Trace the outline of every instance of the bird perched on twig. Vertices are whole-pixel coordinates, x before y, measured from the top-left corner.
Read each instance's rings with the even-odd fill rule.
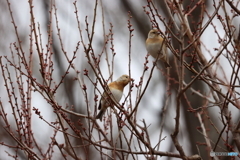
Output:
[[[105,112],[108,107],[113,107],[113,105],[114,105],[110,99],[110,98],[116,102],[117,103],[119,102],[123,94],[124,87],[131,81],[131,78],[127,75],[123,75],[120,77],[115,81],[108,84],[109,90],[111,91],[111,95],[108,95],[111,97],[108,97],[106,92],[103,93],[100,101],[98,109],[100,110],[100,111],[96,117],[96,119],[100,119],[102,122],[102,118]]]
[[[164,40],[160,34],[160,33],[157,29],[153,29],[149,31],[147,40],[146,41],[146,48],[149,54],[156,59],[157,58],[164,62],[164,64],[166,68],[170,67],[170,66],[167,61],[167,56],[168,56],[167,52],[166,39],[163,43]]]

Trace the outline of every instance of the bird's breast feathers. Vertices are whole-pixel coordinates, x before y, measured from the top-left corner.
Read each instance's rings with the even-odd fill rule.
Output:
[[[149,38],[148,38],[146,42],[146,48],[149,54],[153,56],[155,59],[157,56],[160,52],[159,52],[162,47],[162,51],[164,50],[164,46],[162,46],[162,44],[160,40],[159,39]]]
[[[114,99],[118,102],[119,102],[122,96],[123,92],[121,90],[113,88],[110,88],[111,91],[113,96],[114,96]]]
[[[147,44],[146,47],[147,51],[151,53],[158,52],[159,52],[161,45],[158,43],[149,43],[151,44]]]

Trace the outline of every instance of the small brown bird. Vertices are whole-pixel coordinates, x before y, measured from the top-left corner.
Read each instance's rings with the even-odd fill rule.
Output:
[[[111,92],[111,95],[108,95],[117,103],[119,102],[123,94],[124,87],[131,81],[131,78],[127,75],[123,75],[115,81],[108,84],[108,86]],[[108,107],[113,107],[113,104],[110,99],[106,94],[108,93],[104,92],[100,101],[98,109],[100,110],[100,111],[96,117],[96,119],[100,119],[101,122],[102,120],[102,118],[105,112]]]
[[[164,40],[160,34],[160,33],[157,29],[153,29],[149,31],[147,40],[146,41],[146,48],[149,54],[156,59],[158,56],[158,60],[159,59],[163,61],[166,68],[170,66],[167,61],[167,55],[168,57],[167,51],[166,42],[163,43]],[[159,57],[158,55],[159,53]]]

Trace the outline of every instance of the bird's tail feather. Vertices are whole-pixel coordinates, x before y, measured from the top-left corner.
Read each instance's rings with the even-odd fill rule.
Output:
[[[164,61],[166,62],[164,62],[165,68],[171,67],[168,63],[168,62]]]
[[[101,122],[102,120],[102,118],[105,112],[104,110],[100,110],[100,111],[96,117],[96,119],[100,119]]]
[[[160,60],[158,61],[157,62],[156,67],[158,68],[162,68],[163,63],[164,65],[164,66],[166,69],[171,67],[168,63],[168,62]]]

